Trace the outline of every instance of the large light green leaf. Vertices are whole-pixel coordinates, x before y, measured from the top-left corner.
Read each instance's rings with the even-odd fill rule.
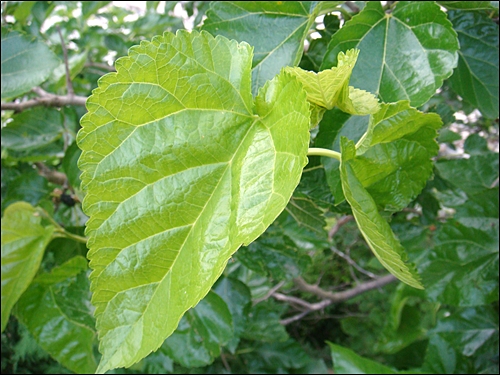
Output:
[[[79,163],[83,188],[87,193],[82,207],[90,217],[87,228],[92,287],[102,358],[98,372],[131,365],[157,348],[174,330],[185,311],[194,306],[206,295],[223,270],[230,256],[243,244],[247,245],[263,233],[285,207],[299,181],[302,169],[307,162],[309,107],[300,83],[286,73],[282,73],[263,87],[253,102],[251,90],[251,47],[219,36],[215,38],[207,33],[179,31],[176,36],[168,33],[130,49],[129,56],[116,61],[117,72],[104,76],[86,104],[89,111],[82,119],[82,128],[77,139],[83,151]]]
[[[15,315],[31,332],[41,347],[60,363],[76,373],[93,373],[97,366],[93,351],[96,336],[94,320],[91,313],[89,282],[87,274],[88,267],[86,259],[80,256],[76,256],[50,272],[38,276],[20,299],[15,309]]]
[[[28,91],[32,88],[42,83],[50,76],[52,72],[60,63],[59,58],[44,44],[17,32],[9,32],[2,28],[1,45],[1,98],[7,98],[14,97],[22,94]]]
[[[356,154],[355,143],[344,137],[341,140],[342,161],[340,166],[342,187],[346,199],[351,206],[354,216],[360,230],[372,251],[383,266],[399,279],[409,285],[419,289],[423,288],[421,284],[418,280],[419,278],[412,265],[404,263],[406,256],[404,249],[392,231],[389,225],[379,213],[376,203],[357,177],[352,164]]]
[[[460,46],[458,66],[450,80],[450,86],[455,92],[478,108],[485,117],[496,119],[499,114],[499,29],[497,24],[486,15],[478,12],[450,11],[448,16],[458,34]]]
[[[188,312],[182,319],[177,329],[164,343],[162,347],[168,355],[184,367],[199,367],[208,365],[214,361],[220,354],[221,346],[227,344],[233,336],[233,326],[232,315],[223,299],[213,292],[210,292],[196,307]]]
[[[332,9],[342,2],[326,2],[322,3],[293,1],[273,2],[267,1],[263,2],[247,1],[241,2],[220,1],[212,2],[203,25],[203,29],[215,35],[222,35],[235,40],[246,42],[255,47],[252,68],[252,90],[255,95],[258,89],[263,86],[265,82],[273,77],[285,66],[294,66],[298,64],[302,55],[304,43],[308,31],[318,14],[328,8]]]
[[[1,329],[4,330],[12,308],[30,284],[38,270],[46,247],[51,239],[54,228],[50,226],[45,227],[41,225],[41,218],[36,213],[35,208],[25,202],[16,202],[5,209],[1,225],[1,320]]]
[[[450,76],[457,63],[457,51],[459,47],[456,34],[446,16],[434,2],[398,2],[392,13],[385,13],[379,1],[368,2],[362,11],[346,23],[332,38],[320,69],[326,69],[336,66],[338,53],[355,47],[361,51],[356,65],[353,71],[350,83],[353,87],[359,88],[375,94],[384,102],[395,102],[399,100],[409,100],[414,107],[424,103],[432,97],[445,79]]]

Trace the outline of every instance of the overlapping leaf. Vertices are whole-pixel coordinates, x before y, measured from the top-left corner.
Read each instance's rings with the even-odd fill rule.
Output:
[[[46,45],[18,32],[12,32],[2,29],[1,44],[1,98],[7,98],[14,97],[22,94],[28,91],[32,88],[42,83],[50,76],[52,72],[60,63],[59,59]]]
[[[412,106],[418,106],[426,102],[442,84],[443,80],[450,76],[457,63],[457,51],[459,46],[456,34],[446,16],[434,2],[398,2],[391,14],[385,13],[380,2],[368,2],[362,11],[346,23],[332,38],[320,69],[327,69],[336,65],[338,52],[357,47],[361,52],[350,82],[352,86],[376,94],[383,102],[395,102],[399,100],[409,100]]]
[[[78,255],[48,273],[42,274],[35,279],[29,289],[24,293],[16,307],[15,312],[16,317],[28,328],[40,345],[56,360],[71,370],[77,373],[93,373],[97,367],[93,347],[96,335],[95,324],[90,307],[90,297],[89,282],[86,272],[88,268],[86,259]]]
[[[342,2],[302,2],[296,1],[274,2],[240,2],[223,1],[219,2],[212,2],[202,29],[214,35],[222,35],[235,40],[247,42],[254,47],[254,53],[252,69],[252,90],[255,95],[258,89],[263,86],[266,81],[278,74],[282,67],[298,65],[301,57],[306,36],[314,20],[319,13],[333,8]]]
[[[478,108],[485,117],[496,119],[499,114],[499,29],[497,24],[483,13],[475,12],[449,11],[448,16],[458,34],[460,46],[458,66],[450,80],[450,86],[455,92]]]
[[[89,113],[84,116],[77,142],[83,151],[79,163],[83,188],[87,193],[82,207],[90,217],[87,227],[92,287],[102,358],[98,371],[131,365],[157,348],[174,330],[184,312],[198,303],[208,292],[223,270],[228,259],[242,244],[249,244],[265,230],[285,207],[299,181],[302,169],[307,161],[309,106],[300,84],[284,72],[263,87],[253,102],[251,90],[251,46],[220,37],[214,38],[207,33],[179,31],[176,36],[168,33],[131,49],[128,57],[116,61],[117,72],[104,76],[87,104]]]
[[[210,292],[196,307],[188,312],[182,319],[177,329],[165,342],[162,347],[175,361],[185,367],[198,367],[205,366],[213,362],[220,354],[221,346],[227,344],[233,336],[233,326],[232,315],[223,299],[213,292]]]
[[[353,164],[356,154],[355,146],[353,142],[343,137],[341,141],[342,160],[340,165],[342,186],[344,193],[346,199],[351,206],[357,223],[360,230],[372,251],[385,268],[402,281],[413,287],[423,289],[416,272],[412,265],[405,264],[406,256],[405,251],[392,231],[389,225],[381,215],[379,214],[377,204],[362,184],[356,174]]]
[[[4,330],[12,308],[31,283],[38,270],[46,247],[51,239],[54,228],[50,226],[45,227],[41,225],[41,218],[36,215],[35,208],[25,202],[17,202],[7,207],[2,218],[1,231],[1,279],[2,283],[1,290],[1,329]]]

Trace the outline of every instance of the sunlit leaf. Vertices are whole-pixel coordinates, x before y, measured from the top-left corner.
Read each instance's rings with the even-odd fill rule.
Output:
[[[284,72],[262,87],[254,102],[251,91],[251,49],[249,45],[203,33],[179,31],[176,36],[168,33],[130,49],[129,56],[116,61],[117,71],[101,78],[99,85],[87,102],[88,112],[83,118],[77,142],[83,151],[80,161],[82,187],[87,193],[82,207],[90,217],[87,228],[92,287],[102,358],[98,371],[131,365],[157,348],[174,330],[185,311],[194,306],[205,296],[224,269],[229,257],[243,244],[247,245],[264,232],[285,207],[299,181],[302,169],[307,161],[309,107],[300,83]]]
[[[342,137],[341,144],[342,157],[340,169],[341,173],[342,186],[346,200],[348,201],[352,208],[354,216],[360,230],[372,251],[383,266],[399,279],[409,285],[419,289],[423,288],[421,284],[418,280],[419,278],[413,266],[405,263],[406,257],[405,251],[392,231],[389,225],[381,215],[380,215],[375,201],[363,186],[357,176],[352,165],[356,152],[354,142]]]
[[[5,209],[1,224],[1,279],[2,283],[1,292],[1,329],[4,330],[12,308],[30,284],[38,270],[46,247],[51,238],[54,230],[53,226],[41,226],[41,218],[37,215],[34,207],[25,202],[16,202]]]

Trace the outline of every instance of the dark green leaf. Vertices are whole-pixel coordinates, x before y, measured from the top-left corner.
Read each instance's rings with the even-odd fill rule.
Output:
[[[495,9],[491,1],[437,1],[437,3],[443,6],[448,9],[471,10],[480,10]]]
[[[349,349],[343,347],[329,342],[327,342],[330,346],[333,363],[333,367],[334,373],[343,374],[394,374],[398,372],[393,369],[369,359],[361,357]]]
[[[1,144],[3,148],[7,149],[9,158],[17,160],[29,161],[46,160],[47,158],[55,156],[62,152],[63,145],[61,139],[64,131],[62,114],[58,110],[49,108],[39,107],[32,109],[13,116],[13,121],[7,124],[2,130]]]
[[[355,47],[361,51],[350,81],[351,85],[375,94],[384,102],[395,102],[401,100],[410,100],[412,106],[419,106],[431,98],[444,80],[450,76],[457,63],[457,51],[459,46],[456,34],[446,16],[434,2],[398,2],[391,14],[385,14],[380,2],[367,2],[363,10],[346,23],[332,38],[320,69],[326,69],[336,65],[338,53]]]
[[[464,226],[458,222],[452,221],[438,229],[436,240],[436,245],[423,263],[419,267],[426,289],[427,295],[430,300],[457,306],[472,306],[486,304],[498,300],[498,274],[499,270],[498,257],[498,222],[491,228],[478,229]]]
[[[416,272],[412,265],[405,264],[406,256],[405,251],[392,231],[389,225],[379,213],[377,208],[376,203],[361,183],[356,174],[352,165],[356,153],[355,144],[343,136],[341,143],[342,158],[341,165],[341,174],[342,186],[346,199],[352,207],[353,213],[359,228],[372,251],[385,268],[389,270],[392,274],[402,281],[413,287],[423,289]]]
[[[285,66],[294,66],[298,64],[302,55],[305,37],[317,14],[314,3],[310,2],[289,1],[279,2],[241,2],[220,1],[212,3],[202,28],[214,35],[222,35],[228,38],[246,42],[254,47],[254,55],[252,65],[252,90],[255,96],[259,88],[263,86],[266,81],[274,77]]]
[[[273,301],[263,301],[252,307],[248,315],[249,319],[245,331],[242,335],[242,337],[247,339],[268,342],[285,342],[289,337],[285,328],[280,322],[280,314],[274,306]]]
[[[284,72],[263,87],[254,101],[250,89],[251,48],[247,43],[238,44],[221,36],[215,38],[207,33],[179,31],[176,36],[166,33],[131,49],[128,56],[117,61],[117,72],[104,76],[87,102],[88,112],[83,118],[77,142],[83,151],[79,161],[83,189],[87,192],[82,206],[90,217],[87,227],[92,286],[101,349],[104,353],[99,371],[131,365],[159,347],[174,330],[183,314],[205,296],[224,269],[229,258],[243,244],[247,245],[263,233],[285,207],[299,181],[306,158],[309,139],[309,105],[300,84]],[[123,314],[125,305],[130,313]]]
[[[1,98],[11,98],[25,93],[34,87],[43,83],[60,63],[58,57],[44,43],[38,42],[32,38],[14,31],[8,32],[2,28],[1,37]]]
[[[47,179],[41,176],[30,166],[26,165],[25,167],[18,167],[21,174],[11,179],[3,174],[11,168],[9,168],[2,166],[2,184],[5,183],[5,187],[2,191],[2,208],[3,210],[11,204],[20,201],[25,201],[34,206],[38,205],[41,200],[49,196],[51,190],[48,184]]]
[[[35,208],[25,202],[17,202],[5,209],[1,226],[1,280],[2,284],[1,291],[1,325],[2,333],[5,328],[12,308],[30,284],[38,270],[46,247],[52,236],[54,230],[53,226],[42,227],[40,217],[36,212]]]
[[[87,275],[88,266],[85,258],[77,256],[48,273],[42,274],[35,279],[29,289],[23,295],[17,304],[15,313],[18,319],[28,328],[39,344],[43,348],[55,359],[71,370],[78,373],[92,373],[98,368],[92,351],[96,336],[94,319],[90,307],[90,296],[89,283]]]
[[[499,26],[485,14],[477,12],[449,11],[448,16],[458,34],[460,46],[458,66],[450,80],[450,87],[463,98],[478,108],[485,117],[494,119],[499,117]],[[464,2],[469,4],[474,2]]]
[[[314,202],[310,199],[302,197],[292,196],[286,208],[287,212],[296,220],[299,226],[303,226],[316,233],[320,236],[324,234],[326,223],[323,215],[323,211],[316,206]]]
[[[80,178],[81,171],[77,166],[77,161],[81,154],[81,151],[75,141],[67,148],[64,157],[62,161],[62,167],[68,179],[69,184],[74,188],[79,189],[81,181]]]
[[[186,313],[175,332],[164,342],[163,347],[170,357],[183,366],[188,367],[196,367],[205,366],[213,362],[214,359],[220,355],[220,347],[228,343],[233,336],[233,323],[231,313],[223,299],[213,292],[209,292],[205,298],[193,309]]]
[[[305,269],[311,260],[305,255],[301,253],[293,241],[278,231],[278,233],[270,234],[266,234],[247,247],[242,247],[237,253],[235,257],[250,269],[264,275],[268,275],[275,280],[279,280],[290,279],[299,276]]]
[[[430,340],[423,369],[431,373],[491,373],[483,371],[494,365],[498,360],[499,331],[498,326],[498,312],[490,306],[477,306],[479,307],[463,308],[451,313],[447,312],[438,322],[436,326],[430,333]]]

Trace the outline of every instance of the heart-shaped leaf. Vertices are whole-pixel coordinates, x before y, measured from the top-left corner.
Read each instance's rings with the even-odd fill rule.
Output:
[[[410,100],[412,106],[418,106],[428,101],[442,84],[443,80],[450,76],[457,63],[459,46],[456,34],[446,16],[434,2],[398,2],[392,13],[385,13],[380,1],[367,2],[363,10],[349,21],[333,36],[320,69],[327,69],[336,65],[338,53],[355,47],[361,51],[350,82],[352,86],[374,93],[384,102],[395,102],[399,100]]]
[[[87,191],[82,207],[90,217],[87,228],[93,299],[102,356],[98,371],[131,365],[158,348],[177,326],[182,315],[202,299],[223,271],[230,256],[243,244],[248,244],[261,235],[285,207],[299,181],[305,163],[309,139],[309,105],[301,85],[296,79],[284,72],[265,85],[253,101],[251,90],[252,49],[249,45],[206,33],[179,31],[176,36],[168,33],[130,49],[129,56],[116,61],[117,72],[104,76],[86,104],[89,111],[83,118],[77,140],[83,152],[80,161],[82,188]]]

